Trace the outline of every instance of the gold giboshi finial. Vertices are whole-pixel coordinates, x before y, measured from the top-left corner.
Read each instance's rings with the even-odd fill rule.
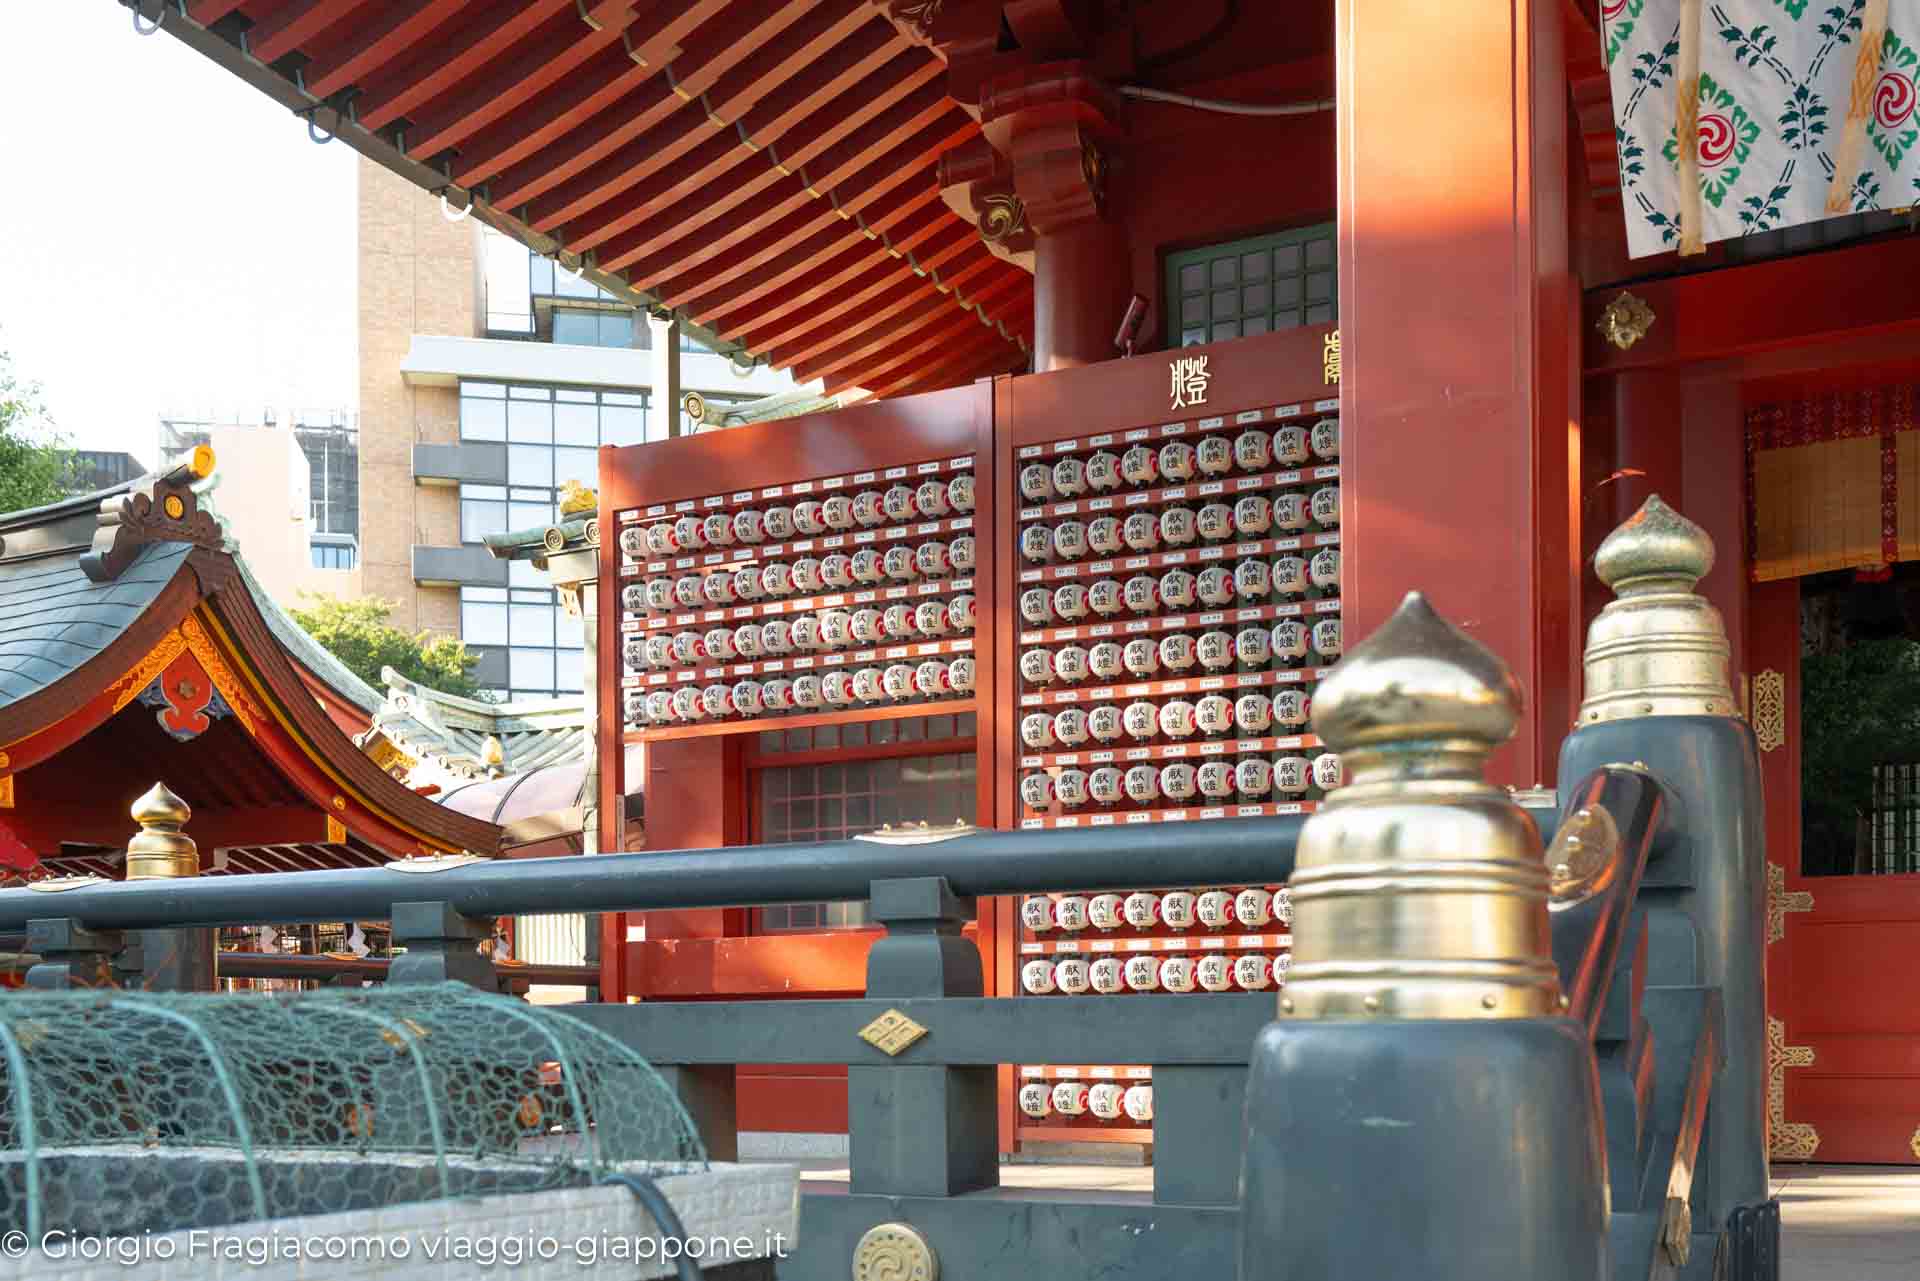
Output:
[[[126,880],[171,878],[197,876],[199,871],[196,843],[180,831],[192,814],[190,806],[162,782],[158,782],[130,806],[130,814],[143,828],[131,839],[127,847]]]
[[[1478,642],[1440,618],[1419,593],[1410,593],[1390,619],[1342,660],[1317,688],[1313,731],[1342,756],[1349,782],[1329,797],[1301,831],[1292,881],[1294,960],[1281,1008],[1284,1017],[1329,1019],[1428,1019],[1542,1017],[1559,1014],[1562,998],[1552,957],[1547,909],[1547,877],[1538,829],[1530,817],[1482,776],[1487,755],[1514,733],[1524,701],[1507,665]]]
[[[1629,519],[1605,538],[1594,556],[1595,572],[1616,594],[1589,628],[1585,657],[1586,695],[1578,715],[1581,725],[1647,715],[1736,715],[1728,674],[1729,646],[1720,613],[1694,587],[1714,566],[1715,554],[1711,536],[1654,495]]]

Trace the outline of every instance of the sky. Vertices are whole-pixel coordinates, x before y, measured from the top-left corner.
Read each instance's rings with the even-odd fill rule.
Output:
[[[355,206],[357,155],[344,142],[314,145],[302,120],[164,32],[143,39],[116,0],[0,0],[0,350],[11,353],[16,378],[40,382],[47,409],[72,448],[127,450],[149,467],[156,462],[157,418],[164,412],[237,414],[253,422],[264,408],[357,409]]]

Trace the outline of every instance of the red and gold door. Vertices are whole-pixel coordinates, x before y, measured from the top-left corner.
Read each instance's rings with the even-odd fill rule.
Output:
[[[1920,873],[1813,874],[1803,865],[1801,580],[1791,578],[1753,586],[1749,643],[1750,715],[1760,750],[1767,809],[1767,979],[1770,1155],[1776,1160],[1920,1164],[1920,972]]]

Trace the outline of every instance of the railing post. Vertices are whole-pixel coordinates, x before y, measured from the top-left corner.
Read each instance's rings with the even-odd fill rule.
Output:
[[[407,950],[392,961],[387,978],[388,983],[427,983],[460,981],[493,993],[499,989],[499,977],[490,959],[479,954],[478,943],[492,936],[492,922],[463,916],[444,901],[394,903],[391,916],[392,940]]]
[[[1751,1234],[1775,1212],[1767,1209],[1765,996],[1764,991],[1765,831],[1757,749],[1751,729],[1741,720],[1729,677],[1729,646],[1720,614],[1694,587],[1714,565],[1714,546],[1707,533],[1654,496],[1602,543],[1594,558],[1595,572],[1616,594],[1588,630],[1585,693],[1577,728],[1564,745],[1559,769],[1562,786],[1605,763],[1640,762],[1669,791],[1684,822],[1678,839],[1653,852],[1639,895],[1651,936],[1646,985],[1718,988],[1724,1020],[1724,1065],[1713,1085],[1697,1166],[1691,1172],[1691,1225],[1696,1252],[1726,1232]],[[1658,1205],[1632,1206],[1615,1202],[1614,1213],[1672,1214]],[[1660,1055],[1686,1053],[1685,1045],[1657,1044]],[[1752,1265],[1764,1277],[1777,1263]],[[1748,1268],[1742,1257],[1729,1259],[1729,1267]]]
[[[872,1052],[881,1063],[848,1066],[851,1192],[942,1198],[998,1184],[996,1070],[989,1066],[882,1065],[889,1052],[880,1044]],[[979,950],[960,933],[973,908],[971,902],[956,897],[943,876],[874,881],[871,888],[872,917],[888,930],[873,946],[868,957],[867,996],[879,999],[982,996],[983,980]]]
[[[1313,730],[1340,755],[1350,780],[1303,827],[1292,881],[1294,965],[1279,1001],[1280,1018],[1257,1038],[1248,1079],[1240,1275],[1243,1280],[1420,1277],[1425,1281],[1599,1281],[1609,1277],[1604,1144],[1595,1061],[1585,1026],[1568,1017],[1551,952],[1547,870],[1536,823],[1482,777],[1488,753],[1515,732],[1522,696],[1505,664],[1411,595],[1376,633],[1344,659],[1316,690]]]
[[[124,949],[123,936],[117,931],[92,931],[70,918],[35,918],[27,923],[26,951],[41,956],[41,961],[29,969],[26,979],[27,987],[38,990],[95,989],[116,986],[112,963]]]
[[[130,813],[142,828],[127,844],[127,881],[196,877],[200,873],[196,843],[181,831],[193,813],[189,805],[159,781],[133,804]],[[142,986],[151,991],[211,991],[215,987],[215,931],[205,928],[141,930],[137,933]]]

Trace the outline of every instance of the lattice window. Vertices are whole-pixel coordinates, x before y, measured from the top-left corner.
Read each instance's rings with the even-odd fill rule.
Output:
[[[1166,339],[1169,346],[1185,346],[1250,336],[1306,325],[1329,323],[1337,319],[1337,291],[1334,223],[1325,223],[1274,234],[1168,254],[1166,265]]]
[[[1876,766],[1874,771],[1873,806],[1869,819],[1870,841],[1868,853],[1869,866],[1857,870],[1871,874],[1920,873],[1920,762],[1890,762]]]
[[[760,840],[768,843],[837,841],[891,824],[925,821],[937,824],[976,821],[977,760],[970,741],[977,726],[972,713],[769,732],[759,736],[760,756],[795,756],[793,764],[766,764],[754,771]],[[868,921],[866,903],[855,901],[767,907],[756,913],[762,931],[812,930],[863,925]],[[875,747],[899,750],[872,755]],[[939,751],[943,742],[956,750]]]

